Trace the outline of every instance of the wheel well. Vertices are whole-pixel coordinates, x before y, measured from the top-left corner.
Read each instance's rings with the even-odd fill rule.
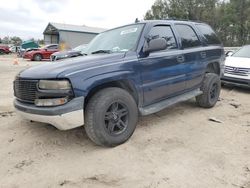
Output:
[[[206,72],[207,73],[215,73],[219,75],[220,75],[220,67],[218,62],[212,62],[214,63],[210,63],[207,65]]]
[[[84,107],[86,107],[91,97],[101,90],[110,87],[117,87],[125,90],[131,94],[131,95],[135,100],[138,105],[138,97],[137,92],[133,85],[129,81],[125,80],[121,80],[119,81],[114,81],[105,83],[97,86],[91,89],[88,93],[86,98],[85,99]]]

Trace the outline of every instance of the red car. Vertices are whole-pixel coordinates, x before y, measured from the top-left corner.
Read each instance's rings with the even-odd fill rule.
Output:
[[[11,53],[11,52],[8,46],[0,46],[0,54],[7,54]]]
[[[45,47],[37,49],[34,49],[30,51],[24,53],[23,58],[25,59],[29,59],[33,61],[40,61],[44,59],[50,59],[51,54],[52,54],[59,51],[59,45],[57,44],[49,44],[51,45],[46,45]]]

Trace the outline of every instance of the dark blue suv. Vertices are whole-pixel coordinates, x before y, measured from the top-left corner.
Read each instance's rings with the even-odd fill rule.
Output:
[[[92,141],[99,145],[108,146],[115,146],[125,142],[134,132],[139,115],[148,115],[159,111],[178,102],[195,97],[198,105],[207,108],[213,107],[217,101],[221,90],[220,77],[223,71],[225,57],[223,47],[211,27],[204,23],[186,21],[166,20],[156,20],[152,21],[145,21],[124,26],[106,31],[95,37],[87,47],[85,56],[70,59],[55,63],[51,62],[24,70],[17,75],[14,82],[14,93],[16,98],[14,104],[17,111],[26,118],[35,121],[49,123],[62,130],[70,129],[84,125],[87,134]]]

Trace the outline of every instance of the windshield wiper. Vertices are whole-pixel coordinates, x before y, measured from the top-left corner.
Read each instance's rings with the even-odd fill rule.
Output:
[[[92,54],[105,53],[109,54],[113,52],[110,50],[98,50],[91,53]]]

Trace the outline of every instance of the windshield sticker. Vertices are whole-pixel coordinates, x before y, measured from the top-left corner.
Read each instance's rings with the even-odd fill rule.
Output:
[[[137,30],[137,28],[132,28],[127,30],[121,31],[120,35],[126,35],[124,34],[135,33]]]

